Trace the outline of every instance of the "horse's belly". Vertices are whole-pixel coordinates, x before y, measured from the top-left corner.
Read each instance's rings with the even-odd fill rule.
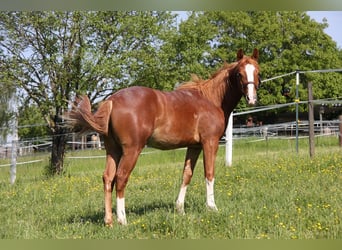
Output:
[[[164,150],[185,147],[191,145],[198,144],[199,142],[199,137],[196,132],[192,133],[188,131],[183,131],[178,133],[170,132],[159,130],[157,128],[147,142],[147,145],[156,148]]]
[[[200,144],[197,142],[178,142],[176,143],[168,141],[159,141],[161,140],[156,141],[152,139],[149,139],[147,143],[148,146],[151,147],[158,149],[165,150],[175,149],[185,147],[192,145]]]

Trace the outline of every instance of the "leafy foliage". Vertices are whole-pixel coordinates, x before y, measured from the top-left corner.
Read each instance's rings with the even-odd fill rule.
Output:
[[[11,80],[11,79],[6,78],[4,75],[0,74],[0,93],[1,91],[0,100],[0,142],[5,139],[7,134],[9,131],[8,127],[10,121],[13,117],[13,110],[10,109],[10,102],[12,97],[15,92],[15,86]],[[6,72],[8,69],[4,63],[3,64],[4,56],[0,48],[0,72]]]
[[[31,104],[26,106],[20,110],[19,111],[18,122],[21,126],[19,130],[18,131],[18,135],[20,139],[31,138],[37,137],[37,136],[41,137],[48,136],[49,134],[48,128],[46,123],[40,112],[38,107],[35,105]]]
[[[10,100],[14,91],[13,88],[2,85],[0,89],[1,93],[0,98],[0,142],[4,139],[9,131],[8,126],[9,128],[9,123],[13,116],[13,112],[11,111],[9,106]]]
[[[198,61],[204,60],[208,63],[200,63],[202,67],[210,67],[214,68],[223,61],[230,61],[235,60],[235,52],[242,47],[247,53],[256,47],[260,50],[260,63],[262,75],[265,79],[299,70],[303,71],[307,70],[330,69],[342,68],[341,53],[336,46],[336,44],[324,31],[328,24],[324,23],[320,24],[311,19],[305,12],[275,12],[271,11],[231,12],[223,11],[221,12],[204,12],[198,15],[193,15],[185,23],[189,24],[194,22],[192,18],[197,18],[196,22],[201,23],[201,29],[208,30],[206,43],[210,45],[210,50],[206,47],[201,51],[206,53]],[[300,88],[299,95],[304,101],[307,95],[306,84],[309,80],[314,82],[314,92],[316,98],[332,98],[341,96],[342,91],[341,87],[342,75],[338,73],[325,73],[321,74],[301,75],[301,83],[305,83]],[[264,83],[259,92],[260,105],[266,105],[290,102],[295,100],[295,76],[278,79]],[[288,95],[283,95],[285,87],[290,91]],[[241,101],[239,107],[244,107],[245,103]],[[325,87],[328,81],[329,87]]]

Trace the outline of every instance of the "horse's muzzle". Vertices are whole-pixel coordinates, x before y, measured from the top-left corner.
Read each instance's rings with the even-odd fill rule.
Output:
[[[255,95],[251,100],[248,95],[247,97],[246,95],[246,100],[248,104],[248,105],[252,106],[256,104],[257,103],[257,99]]]
[[[248,105],[255,105],[257,101],[256,89],[254,83],[248,83],[247,86],[247,92],[245,96],[246,98],[246,102],[247,100]]]

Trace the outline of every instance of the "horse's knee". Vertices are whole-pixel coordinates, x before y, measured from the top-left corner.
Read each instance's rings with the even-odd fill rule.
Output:
[[[102,178],[104,187],[104,191],[107,192],[112,192],[113,190],[114,183],[114,179],[110,178],[106,175],[104,174]]]
[[[183,173],[183,184],[185,185],[189,185],[191,181],[193,175],[193,171],[192,171],[191,167],[185,167]]]
[[[122,198],[124,195],[124,190],[127,184],[128,180],[128,176],[125,176],[120,175],[116,176],[115,188],[116,188],[117,197]]]

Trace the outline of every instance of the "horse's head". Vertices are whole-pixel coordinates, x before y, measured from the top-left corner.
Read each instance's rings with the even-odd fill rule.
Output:
[[[247,101],[249,105],[255,105],[257,101],[257,94],[256,92],[260,84],[259,68],[258,61],[259,52],[255,48],[251,57],[244,56],[244,52],[241,48],[237,53],[237,65],[235,73],[237,80],[240,85],[241,90]]]

